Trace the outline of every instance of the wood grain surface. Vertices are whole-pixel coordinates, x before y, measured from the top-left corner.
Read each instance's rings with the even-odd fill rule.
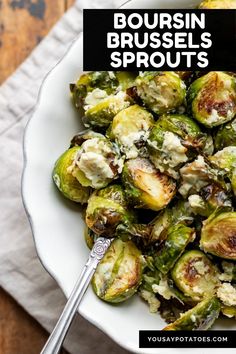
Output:
[[[0,0],[0,84],[13,72],[30,53],[67,9],[67,8],[73,4],[74,0]],[[44,329],[30,316],[2,289],[0,289],[0,354],[38,354],[47,339],[48,335]]]

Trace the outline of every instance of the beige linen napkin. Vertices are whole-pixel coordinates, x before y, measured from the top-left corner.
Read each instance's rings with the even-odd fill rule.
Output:
[[[50,33],[32,53],[29,57],[19,68],[0,88],[0,201],[0,285],[8,292],[34,317],[39,321],[46,330],[51,331],[65,303],[65,298],[55,282],[43,268],[37,257],[29,224],[21,201],[21,176],[23,164],[22,144],[25,125],[31,116],[36,102],[40,85],[47,72],[52,68],[68,49],[71,42],[82,29],[82,8],[113,8],[113,2],[108,0],[79,0],[63,17]],[[65,343],[65,347],[69,352],[79,354],[88,354],[92,353],[101,354],[123,354],[127,353],[100,331],[78,315]],[[121,5],[122,1],[115,1],[115,6]]]

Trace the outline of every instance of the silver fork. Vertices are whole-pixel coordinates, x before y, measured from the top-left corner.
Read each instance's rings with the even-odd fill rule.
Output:
[[[83,269],[71,294],[59,319],[55,327],[40,354],[55,354],[59,353],[61,347],[77,310],[79,305],[86,290],[98,265],[101,260],[104,256],[107,250],[112,243],[113,239],[103,238],[105,237],[99,237],[96,241],[90,253],[88,260]]]

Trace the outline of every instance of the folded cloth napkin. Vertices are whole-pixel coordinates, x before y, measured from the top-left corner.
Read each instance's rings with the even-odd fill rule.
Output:
[[[120,6],[123,1],[99,0],[79,0],[62,18],[46,37],[19,68],[0,88],[0,180],[0,230],[0,285],[18,301],[47,331],[51,332],[62,309],[65,304],[66,299],[53,279],[45,271],[37,258],[28,221],[21,201],[21,177],[23,164],[22,147],[23,135],[25,126],[32,114],[42,80],[47,73],[58,61],[68,49],[72,41],[82,29],[82,8],[109,8]],[[95,353],[100,354],[112,353],[117,354],[123,354],[128,352],[121,348],[100,331],[78,315],[73,324],[64,346],[70,353],[85,354]]]

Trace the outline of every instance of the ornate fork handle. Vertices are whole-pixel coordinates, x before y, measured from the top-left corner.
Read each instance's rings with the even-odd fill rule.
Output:
[[[88,260],[81,273],[74,288],[56,325],[47,342],[41,352],[41,354],[55,354],[59,353],[61,347],[74,317],[78,307],[87,288],[98,265],[101,260],[105,254],[111,243],[114,240],[101,237],[96,240],[96,241],[90,253]]]

